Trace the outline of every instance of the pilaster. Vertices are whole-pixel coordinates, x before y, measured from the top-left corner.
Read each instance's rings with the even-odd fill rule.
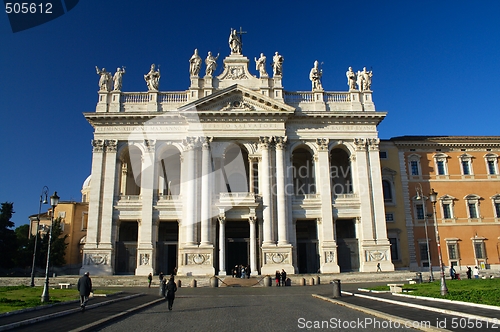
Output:
[[[105,140],[105,162],[103,183],[102,210],[99,242],[97,248],[113,250],[112,228],[114,223],[113,216],[114,199],[116,174],[116,164],[117,140]]]
[[[97,248],[98,234],[100,226],[99,225],[101,206],[102,180],[104,165],[104,140],[95,139],[91,142],[93,147],[92,160],[92,168],[91,179],[92,183],[90,191],[89,204],[89,210],[86,243],[83,249],[93,249]]]
[[[110,96],[109,92],[105,91],[99,91],[98,94],[98,102],[96,108],[96,112],[108,112],[108,109],[110,101]]]
[[[144,142],[144,153],[142,157],[141,182],[141,194],[142,200],[141,219],[139,223],[138,234],[137,262],[136,275],[147,275],[153,272],[152,260],[154,247],[153,242],[153,193],[155,168],[155,140],[150,140],[146,139]]]
[[[270,169],[269,144],[271,143],[271,138],[266,136],[259,138],[259,149],[261,152],[262,159],[261,162],[261,170],[258,172],[262,174],[261,181],[262,179],[262,185],[259,185],[259,190],[262,189],[263,213],[263,246],[266,246],[274,244],[272,237],[272,211],[271,202]]]
[[[283,102],[284,102],[284,98],[282,82],[282,76],[280,75],[275,75],[273,78],[273,95],[272,97],[276,100]]]
[[[111,92],[111,96],[110,98],[111,100],[109,106],[109,112],[120,112],[121,106],[121,91],[115,90]]]
[[[357,90],[352,90],[352,88],[349,92],[350,94],[351,106],[351,110],[354,111],[363,111],[363,107],[361,103],[362,94]]]
[[[152,91],[148,91],[148,98],[149,96],[147,107],[147,111],[154,112],[158,112],[159,108],[158,99],[158,91],[150,90]]]

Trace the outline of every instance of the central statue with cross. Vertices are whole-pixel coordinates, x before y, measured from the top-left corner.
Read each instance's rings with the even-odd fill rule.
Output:
[[[231,32],[229,38],[229,45],[231,52],[231,54],[242,54],[242,34],[245,34],[246,32],[241,30],[243,29],[240,26],[240,31],[231,28]]]

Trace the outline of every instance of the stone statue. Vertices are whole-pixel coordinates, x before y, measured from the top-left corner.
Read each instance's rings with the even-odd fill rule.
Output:
[[[125,73],[125,67],[122,67],[122,69],[118,68],[117,69],[113,77],[114,87],[114,91],[120,91],[122,87],[122,80],[123,76]]]
[[[282,76],[282,67],[284,59],[283,56],[279,55],[278,52],[275,52],[275,54],[273,57],[273,65],[272,63],[273,71],[273,75],[276,76]]]
[[[363,77],[363,85],[362,90],[365,91],[370,91],[371,87],[371,82],[373,74],[372,71],[368,71],[367,72],[366,67],[364,67],[362,72],[361,73]]]
[[[241,40],[238,35],[236,30],[235,29],[231,29],[231,32],[229,38],[229,45],[231,52],[231,54],[241,54],[242,49],[242,45]]]
[[[198,51],[199,50],[195,49],[193,54],[189,61],[190,63],[190,75],[193,76],[198,76],[199,72],[200,72],[202,60],[200,56],[198,55]]]
[[[209,51],[206,60],[205,58],[206,68],[206,76],[212,76],[217,66],[217,62],[216,62],[219,56],[219,54],[218,53],[216,57],[213,57],[212,53]]]
[[[96,71],[98,75],[100,75],[99,83],[100,91],[110,91],[111,89],[111,82],[112,78],[110,73],[106,71],[105,67],[104,69],[103,67],[101,71],[96,65]]]
[[[261,78],[264,77],[268,77],[265,66],[266,66],[266,58],[262,52],[260,55],[260,57],[258,60],[256,57],[254,58],[256,63],[256,70],[258,70]]]
[[[363,87],[363,76],[360,70],[359,72],[358,70],[357,75],[357,79],[356,81],[359,91],[362,91]]]
[[[314,61],[314,67],[311,69],[309,77],[312,83],[312,91],[319,91],[323,90],[321,82],[322,72],[322,70],[318,68],[318,61]]]
[[[159,87],[160,73],[159,67],[157,71],[155,71],[155,66],[156,65],[152,64],[149,72],[145,75],[144,76],[148,89],[148,91],[158,91]]]
[[[355,90],[356,88],[356,74],[353,72],[352,67],[349,67],[348,72],[347,70],[346,75],[348,82],[349,90]]]

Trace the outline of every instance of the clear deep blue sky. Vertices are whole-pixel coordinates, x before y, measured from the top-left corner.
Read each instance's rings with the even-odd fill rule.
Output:
[[[43,25],[13,34],[6,14],[0,12],[0,108],[1,157],[0,166],[0,202],[14,202],[15,213],[13,220],[17,226],[28,223],[28,215],[37,213],[39,196],[44,185],[57,192],[63,201],[80,200],[82,183],[90,173],[93,130],[81,113],[95,111],[99,78],[95,71],[95,65],[113,72],[120,66],[127,66],[122,91],[147,91],[143,77],[152,63],[161,65],[160,91],[185,90],[189,85],[188,60],[196,47],[204,59],[208,51],[221,54],[216,75],[222,68],[222,59],[229,54],[228,39],[230,28],[242,28],[248,32],[243,38],[243,54],[251,59],[263,52],[268,58],[268,72],[272,55],[276,50],[285,57],[283,83],[286,90],[310,90],[309,71],[315,61],[324,62],[323,88],[328,91],[347,91],[345,72],[350,65],[356,71],[366,67],[373,70],[373,97],[377,110],[389,113],[379,128],[380,138],[404,135],[499,135],[500,21],[500,1],[494,1],[282,1],[278,2],[214,1],[82,1],[76,7],[61,17]],[[252,61],[251,72],[256,74]]]

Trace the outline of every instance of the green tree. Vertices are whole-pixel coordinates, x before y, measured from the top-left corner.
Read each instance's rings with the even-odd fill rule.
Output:
[[[63,231],[61,225],[61,218],[54,219],[52,230],[51,255],[51,264],[54,266],[62,266],[66,264],[65,257],[66,248],[69,244],[65,242],[68,237],[68,234],[62,236]]]
[[[0,213],[0,268],[10,268],[14,266],[13,258],[16,252],[16,236],[15,232],[10,228],[14,228],[14,224],[11,220],[12,216],[14,212],[13,207],[13,203],[6,202],[1,204]]]
[[[14,263],[16,267],[27,267],[31,266],[32,262],[32,258],[34,246],[34,237],[29,238],[29,224],[19,226],[15,230],[17,246],[16,244],[17,251],[14,259]]]

